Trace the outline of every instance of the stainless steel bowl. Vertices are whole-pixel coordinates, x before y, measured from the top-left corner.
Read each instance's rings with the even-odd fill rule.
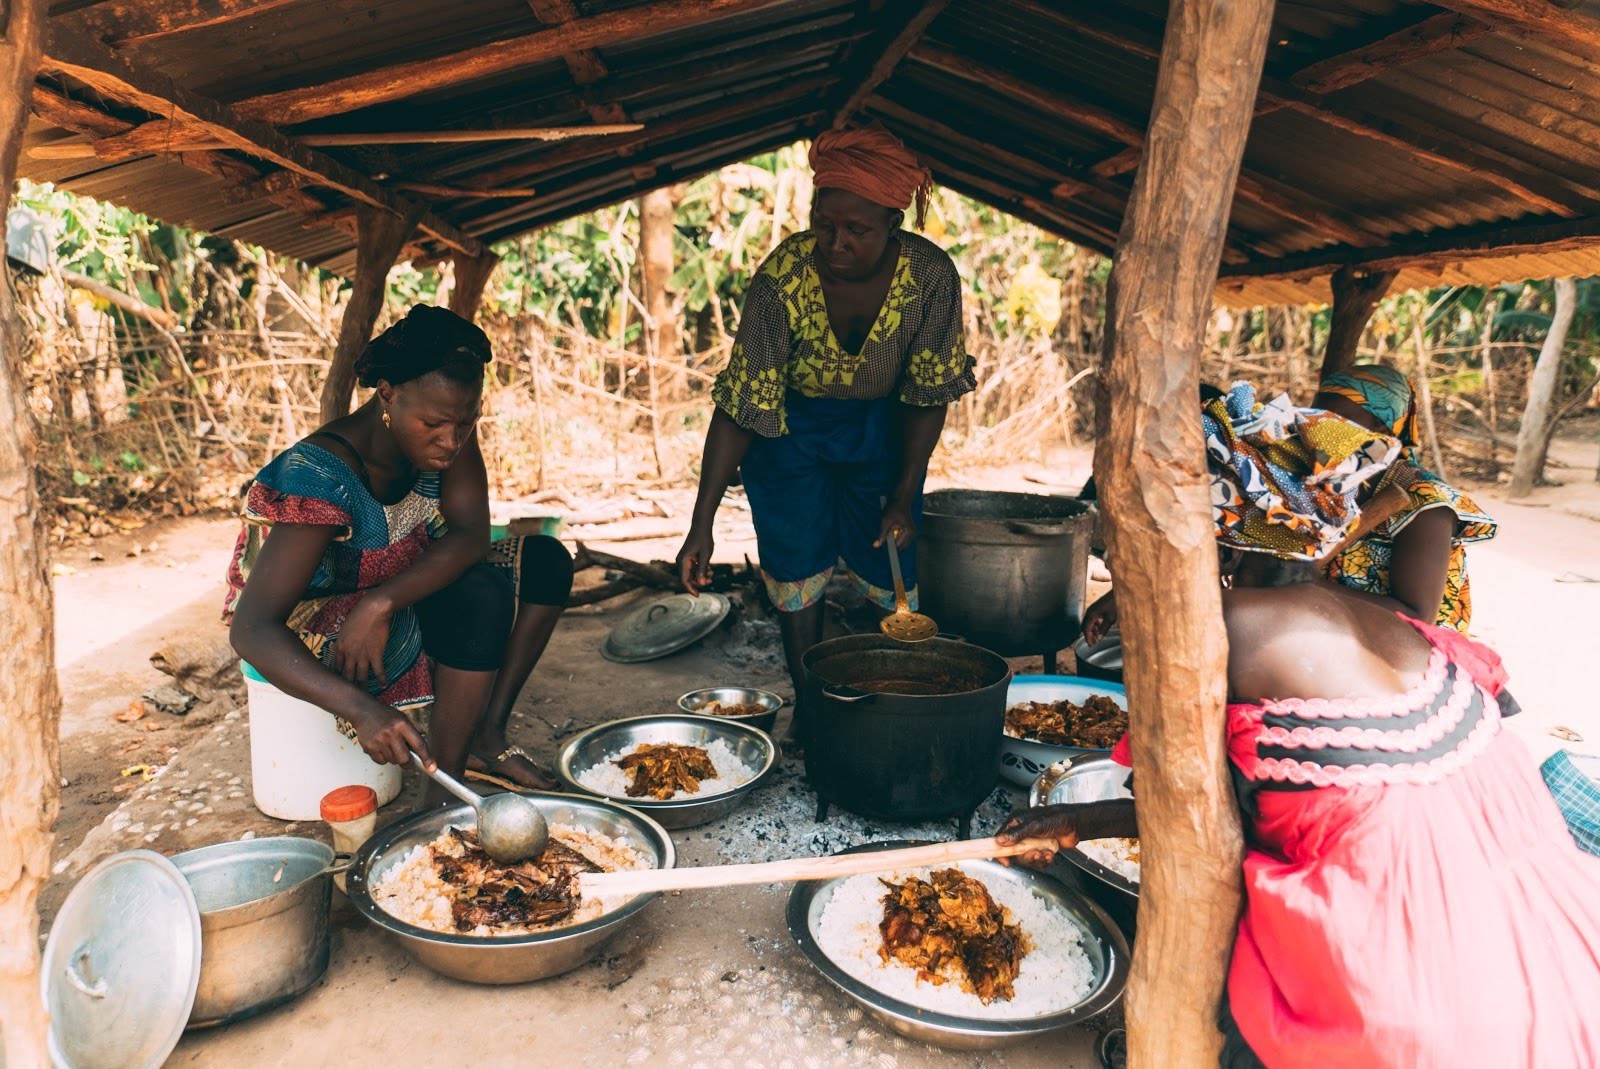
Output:
[[[697,715],[713,716],[720,720],[749,725],[770,733],[775,725],[777,714],[785,703],[782,697],[771,692],[756,689],[735,687],[716,687],[692,691],[679,697],[677,704],[684,712]],[[734,716],[701,712],[700,707],[710,702],[716,702],[726,705],[760,704],[764,712],[740,716]]]
[[[571,738],[561,749],[556,766],[557,775],[574,791],[604,797],[649,815],[671,830],[693,827],[723,817],[734,809],[778,767],[779,747],[767,732],[727,718],[680,714],[664,714],[623,719],[600,724]],[[578,781],[584,773],[636,743],[675,743],[706,747],[723,739],[743,763],[758,770],[753,778],[735,789],[716,795],[680,800],[661,800],[602,795]]]
[[[379,830],[361,849],[346,879],[348,896],[357,909],[430,969],[453,978],[482,984],[513,984],[546,978],[571,970],[591,960],[612,937],[635,918],[656,895],[637,896],[619,908],[587,922],[526,935],[481,937],[449,934],[413,926],[388,913],[373,899],[371,888],[413,848],[430,843],[452,825],[472,828],[475,819],[471,806],[460,804],[425,811]],[[528,796],[540,807],[550,825],[564,824],[620,839],[648,856],[655,868],[671,868],[676,854],[667,831],[646,816],[605,801],[557,794]]]
[[[1053,764],[1041,774],[1030,789],[1029,806],[1093,802],[1133,797],[1125,785],[1131,770],[1103,755],[1081,755]],[[1140,885],[1103,866],[1075,848],[1060,852],[1058,857],[1094,879],[1137,901],[1140,893]]]
[[[1123,708],[1127,708],[1125,688],[1120,684],[1086,677],[1038,675],[1015,677],[1007,691],[1007,709],[1024,702],[1051,702],[1066,700],[1080,703],[1095,695],[1106,695]],[[1001,747],[1001,777],[1020,787],[1029,788],[1037,777],[1055,762],[1080,756],[1107,755],[1110,750],[1054,745],[1005,735]]]
[[[1019,866],[1007,867],[992,861],[960,862],[960,869],[990,884],[1023,884],[1047,899],[1082,929],[1084,946],[1094,971],[1091,992],[1075,1006],[1037,1017],[1018,1020],[995,1020],[957,1016],[926,1010],[884,994],[845,972],[820,949],[816,936],[822,912],[841,879],[800,883],[793,888],[788,901],[787,922],[791,934],[809,960],[827,979],[889,1028],[911,1039],[954,1050],[985,1050],[1008,1046],[1088,1020],[1117,1004],[1126,985],[1131,959],[1127,943],[1116,924],[1093,902],[1036,871]],[[923,844],[910,841],[891,841],[869,844],[843,852],[850,853]]]

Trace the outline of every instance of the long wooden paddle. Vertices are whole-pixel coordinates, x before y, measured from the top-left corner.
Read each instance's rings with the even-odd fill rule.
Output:
[[[634,870],[580,875],[579,889],[584,897],[619,897],[658,892],[825,879],[927,867],[969,860],[985,860],[1018,856],[1036,850],[1056,851],[1060,844],[1050,839],[1028,839],[1012,844],[1002,844],[993,837],[895,849],[757,863],[682,868]]]

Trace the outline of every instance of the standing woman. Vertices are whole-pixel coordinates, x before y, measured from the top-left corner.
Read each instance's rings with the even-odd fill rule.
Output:
[[[570,592],[573,561],[559,541],[543,536],[501,540],[491,550],[486,471],[475,433],[490,348],[485,332],[446,309],[420,305],[370,343],[357,362],[358,381],[375,392],[360,409],[330,422],[274,459],[259,473],[248,494],[242,530],[228,576],[230,590],[224,612],[234,649],[276,688],[327,710],[374,761],[404,765],[408,748],[459,778],[469,766],[529,788],[554,786],[505,735],[511,708],[551,636]],[[404,712],[432,703],[428,746]],[[431,783],[424,804],[445,800],[441,789]]]
[[[1374,498],[1392,485],[1405,493],[1403,505],[1367,536],[1349,544],[1329,562],[1328,576],[1345,586],[1380,597],[1410,617],[1462,632],[1470,630],[1472,608],[1465,544],[1493,538],[1498,526],[1472,499],[1420,465],[1417,406],[1411,383],[1401,371],[1373,363],[1329,376],[1320,385],[1313,404],[1375,432],[1395,436],[1406,450],[1405,463],[1395,464],[1371,492]]]
[[[696,506],[678,561],[684,586],[694,593],[709,583],[715,512],[736,471],[742,470],[768,593],[779,610],[786,658],[797,699],[801,692],[803,654],[823,637],[822,597],[828,580],[841,561],[868,598],[887,610],[894,606],[884,540],[908,547],[920,514],[923,481],[945,420],[946,406],[976,386],[963,335],[960,280],[951,258],[927,239],[901,229],[906,209],[915,203],[917,226],[922,226],[932,177],[900,140],[880,129],[824,132],[810,149],[815,191],[810,229],[785,240],[760,267],[747,294],[729,363],[716,380]],[[903,565],[915,605],[915,561],[908,555]],[[796,731],[799,735],[805,710],[796,709]]]

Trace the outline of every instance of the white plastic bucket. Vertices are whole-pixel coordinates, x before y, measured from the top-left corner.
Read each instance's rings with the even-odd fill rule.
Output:
[[[258,809],[271,817],[294,821],[321,820],[320,801],[330,790],[349,785],[365,785],[374,789],[380,806],[396,798],[401,788],[401,772],[397,766],[374,763],[356,742],[338,731],[335,716],[312,704],[287,695],[261,677],[251,665],[241,662],[248,698],[253,799]]]

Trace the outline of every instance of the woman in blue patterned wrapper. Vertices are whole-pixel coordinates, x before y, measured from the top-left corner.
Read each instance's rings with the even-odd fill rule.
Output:
[[[824,588],[841,561],[867,597],[886,610],[894,607],[885,539],[908,548],[918,521],[927,463],[941,433],[947,405],[976,386],[964,342],[959,274],[949,256],[928,240],[900,229],[906,208],[915,203],[917,225],[922,223],[931,176],[902,143],[881,129],[824,132],[810,150],[816,191],[810,229],[785,240],[760,267],[748,291],[729,363],[716,381],[696,507],[678,562],[684,586],[694,593],[709,583],[715,511],[738,469],[751,506],[763,576],[780,616],[787,663],[797,696],[801,693],[803,653],[822,638]],[[914,605],[916,563],[910,553],[902,560]],[[797,707],[795,733],[802,738],[804,710]]]

